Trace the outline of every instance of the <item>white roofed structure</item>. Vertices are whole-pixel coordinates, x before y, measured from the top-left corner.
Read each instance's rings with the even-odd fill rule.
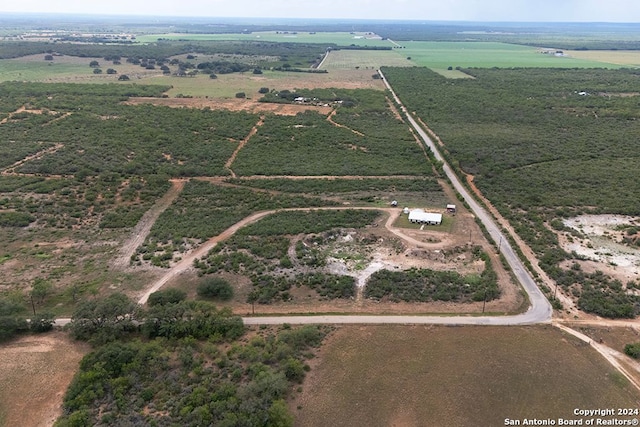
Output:
[[[432,213],[426,212],[421,209],[415,209],[410,211],[408,218],[410,222],[417,223],[432,225],[438,225],[442,223],[442,213]]]

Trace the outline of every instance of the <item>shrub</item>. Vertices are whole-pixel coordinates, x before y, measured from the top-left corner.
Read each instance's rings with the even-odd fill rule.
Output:
[[[41,313],[37,318],[32,318],[29,324],[29,329],[33,332],[39,333],[46,332],[52,330],[55,322],[54,314],[50,313]]]
[[[0,318],[0,342],[2,342],[12,338],[17,335],[23,333],[28,330],[28,325],[26,320],[22,318],[13,316],[4,316]]]
[[[225,280],[221,278],[217,277],[212,277],[206,279],[203,283],[199,285],[197,289],[197,293],[200,297],[218,299],[224,301],[230,300],[233,296],[233,289],[231,285]]]
[[[17,212],[9,211],[7,212],[0,212],[0,226],[5,227],[24,227],[28,226],[32,222],[36,219],[31,215],[27,213],[21,212]]]
[[[241,99],[246,98],[246,93],[244,92],[239,92],[235,94],[235,97]]]
[[[624,350],[625,354],[635,359],[639,359],[640,357],[640,342],[635,342],[637,343],[632,343],[626,344]]]
[[[174,304],[182,301],[186,299],[186,293],[179,289],[172,288],[162,291],[158,291],[151,294],[150,295],[147,302],[149,306],[161,305],[170,304]]]

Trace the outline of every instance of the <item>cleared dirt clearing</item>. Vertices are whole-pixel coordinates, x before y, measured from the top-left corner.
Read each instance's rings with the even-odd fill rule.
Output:
[[[64,393],[76,371],[80,360],[89,350],[88,345],[74,342],[61,332],[56,332],[43,335],[26,336],[3,344],[0,349],[0,426],[14,427],[38,427],[51,426],[61,413],[61,407]]]
[[[295,426],[503,426],[505,418],[520,419],[524,417],[542,419],[573,418],[573,408],[637,407],[640,396],[606,361],[587,344],[550,326],[532,327],[507,327],[363,326],[340,327],[321,348],[300,394],[290,402],[290,408],[296,416]]]

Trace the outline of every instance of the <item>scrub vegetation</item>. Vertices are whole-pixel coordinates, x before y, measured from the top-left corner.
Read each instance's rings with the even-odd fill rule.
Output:
[[[162,426],[180,425],[189,426],[213,425],[228,426],[292,426],[292,420],[285,403],[294,386],[302,382],[310,368],[307,363],[329,329],[316,326],[296,328],[285,327],[247,331],[240,318],[204,302],[163,300],[144,311],[135,309],[123,294],[113,294],[105,300],[88,301],[80,305],[74,314],[70,329],[74,337],[92,342],[95,348],[81,360],[79,370],[64,397],[64,414],[54,425],[58,427],[85,425],[127,425],[144,424]],[[135,326],[133,320],[143,321],[140,327]]]
[[[562,219],[588,213],[640,214],[637,195],[640,191],[636,173],[640,165],[638,140],[628,136],[638,132],[637,93],[638,72],[634,70],[572,69],[464,69],[475,79],[448,80],[426,69],[415,70],[391,68],[384,72],[409,108],[415,111],[439,136],[445,144],[445,154],[461,175],[472,174],[475,183],[537,254],[540,266],[570,294],[574,295],[581,309],[607,317],[633,317],[638,314],[639,298],[629,291],[640,285],[634,279],[624,284],[599,272],[587,273],[578,268],[568,270],[560,267],[559,262],[579,257],[560,249],[555,230],[563,230]]]

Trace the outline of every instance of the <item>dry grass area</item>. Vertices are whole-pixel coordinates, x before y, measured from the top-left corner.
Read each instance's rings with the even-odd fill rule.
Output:
[[[329,70],[330,74],[337,70],[360,69],[368,70],[372,73],[382,66],[398,66],[403,67],[412,66],[416,66],[417,64],[396,51],[390,50],[351,50],[345,49],[343,50],[331,51],[323,63],[321,68]]]
[[[640,361],[636,360],[624,354],[624,347],[628,344],[640,342],[640,327],[636,326],[614,326],[606,321],[600,322],[596,321],[592,323],[566,323],[567,326],[589,337],[596,343],[609,348],[608,354],[624,367],[628,374],[634,378],[636,382],[640,383]]]
[[[566,325],[590,337],[595,341],[602,343],[615,350],[623,353],[626,344],[638,342],[640,341],[640,324],[637,328],[633,327],[614,327],[610,326],[584,325],[579,323],[573,324],[569,321]]]
[[[614,64],[628,66],[640,66],[640,52],[636,51],[629,51],[619,50],[615,51],[611,50],[602,51],[594,50],[587,50],[583,51],[565,51],[565,55],[575,58]]]
[[[295,426],[503,426],[505,418],[572,418],[574,408],[638,407],[640,397],[622,376],[588,345],[550,326],[522,327],[369,326],[345,326],[337,329],[327,340],[318,353],[301,392],[289,404],[296,417]]]
[[[244,111],[255,114],[266,113],[271,113],[279,115],[287,115],[294,116],[299,113],[310,110],[316,111],[323,115],[327,115],[332,111],[332,107],[317,106],[309,105],[285,104],[265,103],[247,99],[221,99],[199,98],[131,98],[124,103],[131,105],[151,104],[157,106],[166,106],[178,108],[196,108],[198,109],[209,108],[213,110]]]
[[[64,393],[76,371],[80,360],[89,350],[88,345],[71,341],[64,333],[57,332],[44,335],[26,336],[4,344],[0,348],[0,426],[13,427],[38,427],[51,426],[60,414]]]

